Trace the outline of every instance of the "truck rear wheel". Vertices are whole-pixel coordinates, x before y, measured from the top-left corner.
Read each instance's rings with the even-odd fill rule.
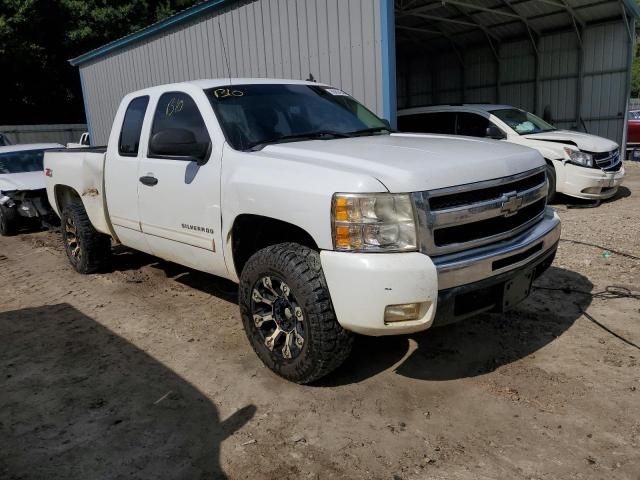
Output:
[[[83,274],[94,273],[104,268],[109,260],[111,245],[110,237],[96,231],[91,222],[82,203],[78,201],[70,202],[63,210],[61,218],[61,229],[65,250],[70,262],[76,271]]]
[[[325,278],[321,268],[319,254],[310,248],[294,243],[284,243],[267,247],[254,254],[247,262],[241,274],[239,293],[239,303],[245,331],[250,342],[257,355],[268,368],[285,379],[302,384],[310,383],[330,373],[343,363],[351,351],[353,336],[339,325],[334,312]]]
[[[15,209],[0,205],[0,235],[5,236],[9,236],[14,235],[17,231],[17,227],[18,217],[17,213]]]

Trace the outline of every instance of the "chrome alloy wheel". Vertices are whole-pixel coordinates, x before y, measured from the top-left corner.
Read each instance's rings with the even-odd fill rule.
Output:
[[[66,220],[64,227],[64,231],[65,233],[64,237],[67,249],[71,257],[76,261],[80,259],[82,255],[82,252],[80,246],[77,229],[73,219],[70,216],[66,218]]]
[[[304,314],[289,287],[285,282],[274,276],[263,276],[254,285],[251,298],[251,312],[253,321],[267,348],[283,359],[290,360],[298,356],[301,352],[304,345]]]

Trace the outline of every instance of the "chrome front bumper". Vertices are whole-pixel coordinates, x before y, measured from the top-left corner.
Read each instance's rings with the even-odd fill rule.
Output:
[[[438,281],[438,289],[443,290],[487,279],[521,267],[548,253],[551,249],[555,248],[559,240],[561,231],[560,220],[552,208],[546,207],[542,220],[529,230],[517,236],[505,241],[471,250],[431,258],[437,269]]]

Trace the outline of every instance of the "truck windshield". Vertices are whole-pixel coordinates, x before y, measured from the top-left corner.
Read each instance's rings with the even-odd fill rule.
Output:
[[[19,151],[3,153],[0,153],[0,174],[7,174],[28,172],[43,171],[43,162],[44,150],[30,150],[28,151]]]
[[[550,124],[533,114],[519,109],[511,108],[513,109],[499,109],[490,111],[491,114],[494,115],[504,122],[516,132],[521,135],[532,134],[553,131],[557,129],[554,126]]]
[[[257,150],[269,144],[316,139],[328,139],[389,133],[390,129],[386,123],[347,94],[337,89],[312,85],[288,84],[252,84],[217,87],[205,91],[223,130],[228,143],[236,150]]]

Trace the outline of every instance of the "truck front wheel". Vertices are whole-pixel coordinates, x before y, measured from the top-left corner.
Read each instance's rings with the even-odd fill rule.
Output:
[[[14,208],[10,208],[0,204],[0,235],[5,236],[10,236],[15,234],[17,230],[17,225],[18,217],[17,213]]]
[[[295,243],[284,243],[267,247],[254,254],[247,262],[241,274],[239,293],[239,303],[245,332],[257,355],[266,366],[281,377],[300,384],[310,383],[330,373],[342,364],[350,353],[353,341],[352,334],[341,327],[337,320],[333,309],[327,284],[321,268],[319,253],[309,248]]]
[[[70,262],[76,271],[83,274],[94,273],[104,268],[108,262],[110,254],[111,244],[109,237],[96,231],[91,222],[82,203],[78,201],[70,202],[63,210],[61,217],[61,227],[63,240],[66,253]]]

